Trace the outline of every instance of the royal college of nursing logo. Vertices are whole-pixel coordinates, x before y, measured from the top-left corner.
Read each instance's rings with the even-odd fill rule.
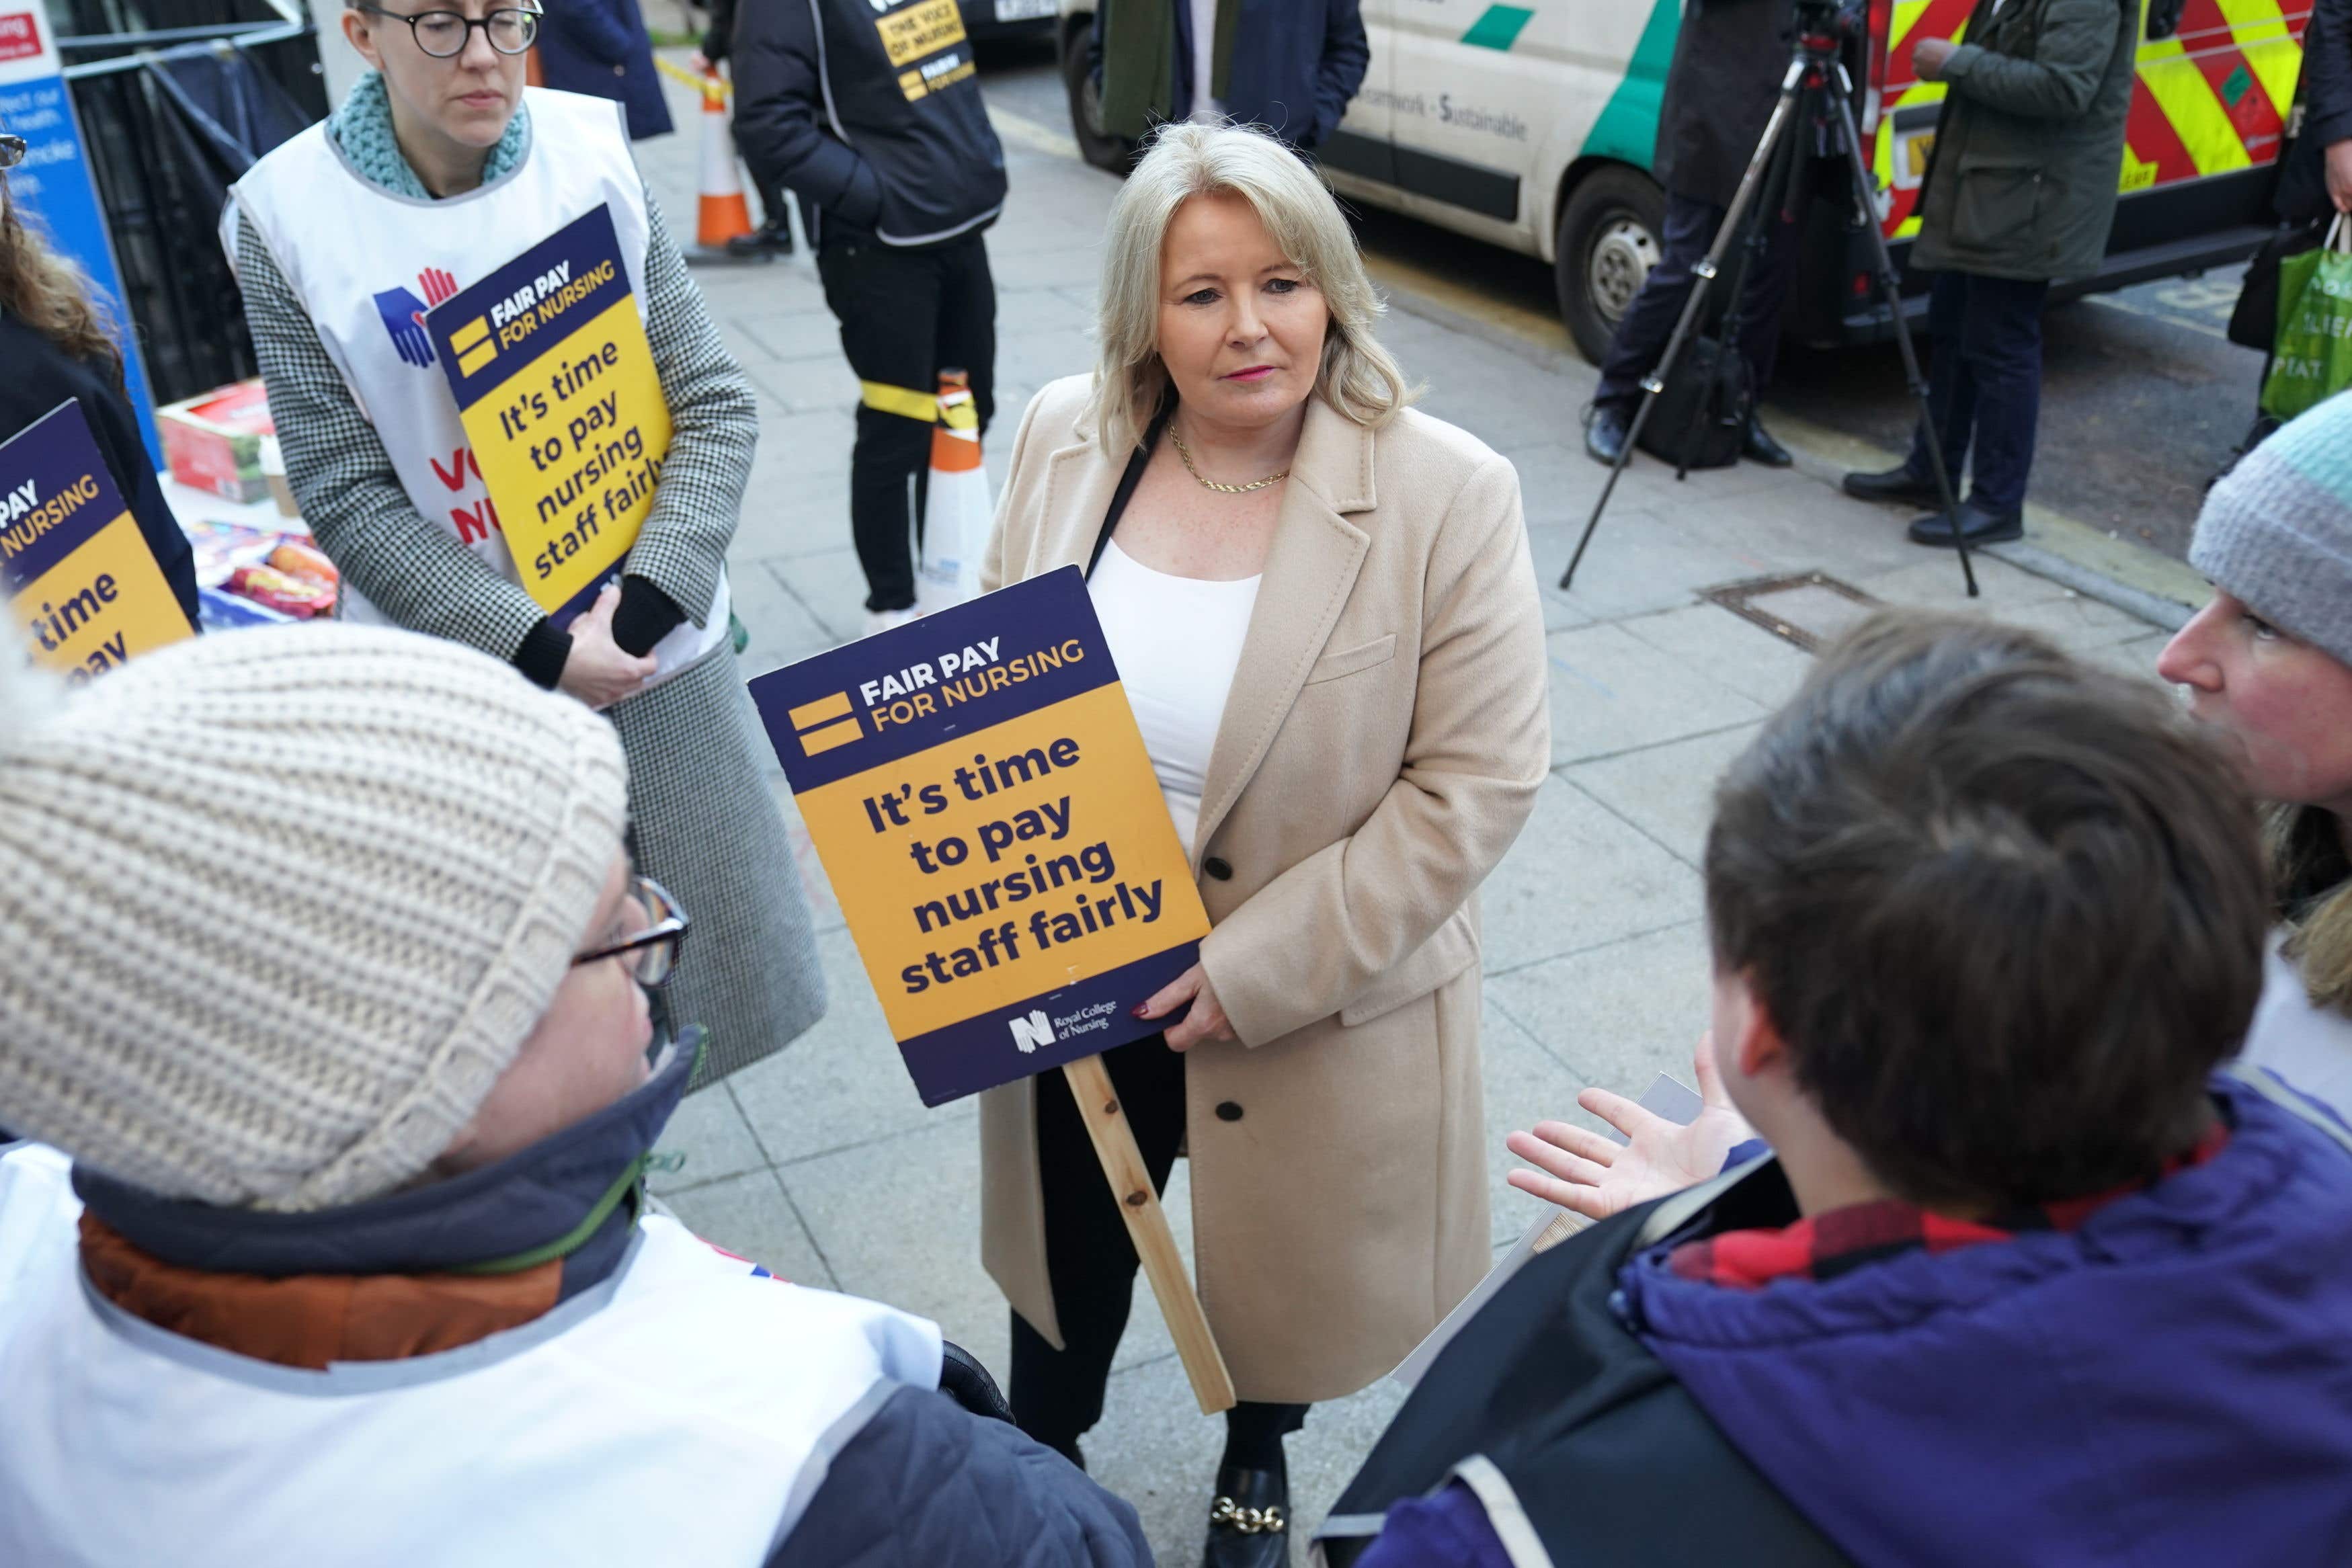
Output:
[[[444,269],[426,267],[416,276],[423,298],[404,286],[376,293],[373,301],[400,358],[414,366],[429,369],[435,362],[434,349],[422,319],[425,311],[453,297],[458,290],[455,278]]]
[[[1013,1042],[1024,1054],[1033,1052],[1038,1048],[1054,1044],[1056,1037],[1053,1022],[1045,1010],[1033,1010],[1024,1018],[1017,1016],[1008,1020]]]

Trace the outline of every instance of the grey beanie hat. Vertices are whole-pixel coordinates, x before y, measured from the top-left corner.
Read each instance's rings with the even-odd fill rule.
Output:
[[[2286,423],[2212,486],[2199,518],[2189,554],[2189,564],[2266,621],[2352,667],[2352,392],[2340,392]]]
[[[55,694],[0,641],[0,1123],[154,1193],[221,1205],[302,1211],[362,1201],[425,1170],[469,1121],[548,1007],[588,924],[624,835],[626,773],[618,739],[605,720],[480,652],[407,632],[324,624],[207,635],[146,654],[68,697]]]

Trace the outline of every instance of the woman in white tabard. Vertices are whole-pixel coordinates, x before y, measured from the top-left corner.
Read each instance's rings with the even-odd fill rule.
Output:
[[[733,652],[725,561],[758,436],[755,404],[634,164],[618,105],[522,85],[540,12],[486,0],[446,0],[462,10],[354,4],[342,14],[344,33],[371,66],[333,116],[276,149],[238,182],[223,224],[291,483],[308,526],[341,571],[345,618],[401,626],[472,644],[608,715],[630,760],[631,842],[638,864],[695,910],[698,961],[681,969],[663,998],[676,1023],[705,1025],[711,1041],[698,1081],[705,1082],[777,1051],[822,1015],[825,997],[803,897]],[[425,311],[600,205],[609,209],[673,422],[674,435],[644,528],[612,584],[568,625],[558,625],[521,587],[421,318]]]
[[[2284,425],[2215,484],[2203,503],[2189,559],[2214,585],[2213,600],[2171,640],[2158,659],[2158,674],[2187,689],[2191,715],[2212,727],[2234,753],[2250,791],[2269,804],[2264,833],[2275,880],[2279,924],[2270,949],[2264,994],[2248,1033],[2243,1055],[2352,1120],[2352,393],[2340,393]]]
[[[1519,833],[1549,763],[1543,626],[1513,467],[1465,433],[1409,409],[1406,380],[1372,335],[1380,308],[1337,202],[1297,157],[1257,131],[1182,123],[1162,131],[1115,202],[1105,246],[1097,371],[1051,384],[1030,405],[1015,442],[985,586],[1087,566],[1094,602],[1213,925],[1197,966],[1146,1005],[1165,1032],[1108,1053],[1109,1071],[1156,1182],[1189,1154],[1198,1286],[1240,1397],[1208,1508],[1211,1568],[1261,1568],[1286,1561],[1287,1498],[1283,1441],[1313,1403],[1353,1393],[1390,1371],[1488,1269],[1490,1248],[1478,1049],[1480,977],[1475,889]],[[1010,1397],[1029,1433],[1073,1456],[1096,1419],[1129,1306],[1137,1260],[1062,1079],[1048,1073],[983,1098],[984,1259],[1014,1308]]]

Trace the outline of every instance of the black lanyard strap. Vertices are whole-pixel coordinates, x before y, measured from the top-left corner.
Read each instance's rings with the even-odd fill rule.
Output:
[[[1086,574],[1089,580],[1149,465],[1150,458],[1172,417],[1175,406],[1172,399],[1158,413],[1129,463],[1113,495],[1087,565]]]

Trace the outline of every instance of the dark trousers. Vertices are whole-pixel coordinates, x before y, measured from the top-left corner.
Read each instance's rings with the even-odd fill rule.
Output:
[[[1704,201],[1668,193],[1662,255],[1615,330],[1594,395],[1595,402],[1632,402],[1641,395],[1640,381],[1657,367],[1695,281],[1694,268],[1704,259],[1726,215],[1726,209]],[[1771,230],[1764,253],[1749,270],[1744,291],[1744,319],[1738,344],[1759,394],[1769,382],[1780,338],[1783,308],[1797,254],[1794,224],[1779,221],[1779,214],[1766,214]],[[1725,259],[1722,284],[1727,288],[1744,251],[1737,245]]]
[[[1101,1416],[1108,1377],[1128,1320],[1139,1261],[1062,1073],[1053,1071],[1034,1080],[1048,1274],[1066,1348],[1057,1351],[1017,1313],[1013,1314],[1010,1401],[1018,1425],[1034,1438],[1067,1453]],[[1105,1053],[1106,1064],[1156,1189],[1163,1191],[1185,1129],[1184,1058],[1155,1035]],[[1302,1427],[1307,1406],[1241,1403],[1228,1413],[1227,1460],[1265,1469],[1280,1465],[1280,1437]]]
[[[968,371],[982,432],[992,420],[995,345],[995,293],[983,240],[977,235],[919,250],[888,246],[864,235],[847,236],[828,224],[817,263],[827,302],[839,323],[845,356],[866,389],[858,407],[851,468],[851,529],[870,591],[865,605],[871,612],[905,609],[915,603],[915,541],[920,534],[934,420],[890,407],[892,392],[935,396],[941,368]]]
[[[1967,460],[1973,452],[1972,502],[1986,511],[2002,515],[2022,507],[2034,453],[2042,371],[2042,314],[2049,285],[2042,281],[2021,281],[1946,270],[1933,277],[1929,299],[1929,416],[1935,419],[1943,457],[1956,491]],[[1921,476],[1932,473],[1925,425],[1916,430],[1907,466]]]

